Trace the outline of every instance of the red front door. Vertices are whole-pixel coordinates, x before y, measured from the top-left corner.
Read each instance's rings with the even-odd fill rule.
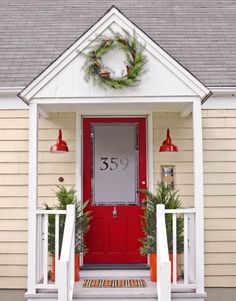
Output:
[[[141,225],[141,216],[143,212],[139,190],[146,188],[146,122],[145,118],[83,118],[83,197],[84,201],[89,200],[88,210],[92,211],[92,218],[89,231],[86,236],[86,242],[89,250],[84,259],[84,263],[141,263],[146,262],[146,258],[140,255],[139,251],[140,245],[139,239],[143,236]]]

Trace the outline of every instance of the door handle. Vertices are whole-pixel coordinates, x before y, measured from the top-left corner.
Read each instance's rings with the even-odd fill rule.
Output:
[[[113,218],[117,218],[118,213],[116,207],[114,207],[113,212]]]

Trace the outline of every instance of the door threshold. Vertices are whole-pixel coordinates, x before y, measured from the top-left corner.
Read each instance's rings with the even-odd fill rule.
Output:
[[[85,264],[80,267],[81,270],[149,270],[149,265],[145,264],[141,264],[137,263],[139,264]]]

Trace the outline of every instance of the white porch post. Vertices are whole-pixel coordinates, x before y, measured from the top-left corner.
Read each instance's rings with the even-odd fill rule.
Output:
[[[193,103],[193,137],[194,159],[194,201],[196,212],[196,224],[195,228],[196,246],[196,293],[204,293],[204,214],[203,191],[203,161],[202,138],[202,126],[201,105],[201,101],[196,99]]]
[[[38,104],[30,104],[29,109],[29,179],[28,202],[28,294],[35,294],[36,266],[36,220],[37,198],[37,188],[38,166],[38,116],[39,118],[38,109]]]

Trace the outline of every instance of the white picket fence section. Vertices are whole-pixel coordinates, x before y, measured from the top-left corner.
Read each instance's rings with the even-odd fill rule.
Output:
[[[48,225],[49,215],[55,215],[55,271],[57,271],[58,262],[59,258],[59,222],[60,216],[68,214],[66,210],[36,210],[37,218],[37,222],[36,253],[36,283],[35,285],[36,289],[56,289],[57,279],[57,272],[55,278],[55,282],[49,281],[48,273],[49,269],[49,262],[48,239]]]
[[[172,214],[172,250],[169,250],[169,253],[173,254],[173,263],[172,270],[173,268],[172,277],[172,290],[178,290],[185,289],[194,290],[196,287],[196,255],[195,230],[195,208],[189,208],[187,209],[166,209],[165,214]],[[182,255],[178,255],[178,251],[177,248],[178,244],[177,237],[177,222],[178,218],[182,218],[184,225],[184,251]],[[178,264],[179,263],[181,272],[179,272],[183,278],[179,277],[180,279],[177,278],[178,272],[177,274]],[[177,260],[177,256],[179,256],[179,262]]]
[[[169,256],[167,240],[166,225],[165,220],[165,206],[161,204],[157,205],[156,212],[157,212],[156,216],[157,238],[157,280],[157,287],[158,301],[170,301],[171,299],[171,264],[169,258]]]
[[[75,205],[67,205],[66,210],[37,210],[37,226],[36,249],[36,280],[35,287],[36,289],[58,290],[58,301],[72,301],[74,284],[74,265],[75,231]],[[55,282],[51,281],[48,276],[48,273],[51,268],[49,264],[48,234],[49,218],[51,215],[55,216]],[[61,250],[61,254],[59,254],[59,222],[62,215],[66,216]]]
[[[64,231],[63,236],[61,254],[60,258],[58,262],[57,278],[58,292],[58,301],[73,301],[74,279],[74,270],[75,248],[75,205],[67,205],[67,212]]]

